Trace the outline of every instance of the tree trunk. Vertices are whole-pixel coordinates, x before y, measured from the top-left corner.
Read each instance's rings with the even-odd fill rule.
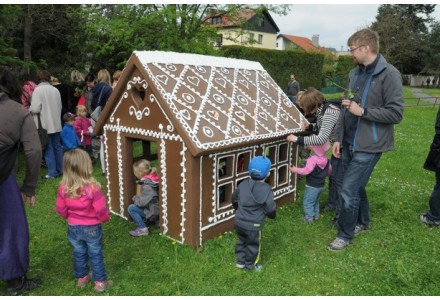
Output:
[[[32,5],[24,5],[24,30],[23,53],[24,51],[23,57],[24,55],[23,60],[27,63],[31,62],[32,57],[31,56],[31,51],[32,43],[31,39],[32,25],[32,20],[31,15]]]

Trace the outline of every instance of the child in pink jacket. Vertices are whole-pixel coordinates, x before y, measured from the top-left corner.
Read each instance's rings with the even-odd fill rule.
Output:
[[[88,154],[81,149],[77,148],[64,153],[63,170],[63,178],[58,189],[58,193],[56,203],[56,212],[68,221],[68,239],[73,247],[74,269],[74,276],[77,280],[76,287],[81,288],[85,287],[92,278],[94,282],[96,292],[104,292],[112,285],[112,281],[107,280],[107,275],[104,264],[102,245],[102,228],[101,223],[106,222],[110,219],[108,208],[106,206],[106,199],[98,183],[93,176],[93,168],[91,160]],[[93,273],[91,273],[88,266],[89,260]]]
[[[81,142],[81,147],[86,150],[90,157],[93,158],[92,143],[93,129],[92,124],[89,118],[87,118],[87,111],[86,107],[82,105],[77,105],[77,118],[75,119],[74,126],[76,133],[78,137]]]
[[[331,166],[329,162],[329,159],[326,154],[330,147],[330,143],[328,141],[321,145],[307,147],[314,152],[307,160],[304,168],[298,168],[294,166],[290,168],[292,172],[301,175],[306,175],[306,184],[303,202],[304,210],[304,216],[303,220],[306,222],[311,223],[319,218],[319,198],[322,191],[324,189],[326,176],[330,176],[331,172]]]

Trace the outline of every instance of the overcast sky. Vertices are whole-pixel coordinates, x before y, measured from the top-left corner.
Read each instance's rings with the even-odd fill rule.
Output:
[[[357,30],[370,25],[375,19],[379,4],[355,4],[351,5],[345,4],[293,4],[288,16],[281,16],[271,12],[272,17],[280,29],[279,33],[306,37],[310,39],[316,34],[319,35],[319,40],[320,46],[341,50],[341,45],[345,51],[347,48],[346,41]],[[440,21],[440,5],[437,5],[435,11],[431,16]]]

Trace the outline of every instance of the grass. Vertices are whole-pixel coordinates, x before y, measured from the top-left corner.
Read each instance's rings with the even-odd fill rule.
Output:
[[[323,218],[312,224],[302,222],[302,200],[304,181],[300,181],[298,200],[278,209],[277,220],[267,220],[263,233],[262,254],[263,271],[259,273],[245,273],[235,267],[234,247],[237,239],[234,232],[227,233],[216,239],[205,242],[202,252],[196,252],[193,248],[176,244],[164,237],[156,230],[148,237],[134,238],[129,236],[128,231],[134,228],[134,224],[115,216],[104,226],[104,254],[107,271],[115,285],[105,294],[112,295],[158,295],[162,296],[183,295],[209,296],[216,295],[284,295],[297,296],[322,295],[367,296],[440,295],[438,280],[440,273],[438,238],[440,228],[429,228],[418,220],[418,215],[428,209],[428,200],[434,184],[434,174],[422,169],[434,132],[434,124],[437,110],[430,107],[405,108],[404,119],[395,129],[395,140],[396,150],[383,155],[376,168],[367,187],[369,195],[372,221],[371,230],[354,239],[354,243],[341,253],[330,252],[325,247],[336,235],[336,230],[329,224],[333,216],[330,212],[323,214]],[[82,290],[75,289],[75,282],[72,276],[72,251],[67,239],[67,224],[54,211],[56,192],[59,180],[47,181],[40,180],[36,197],[37,203],[34,209],[27,208],[31,238],[29,275],[43,277],[44,285],[28,294],[73,296],[94,295],[91,286]],[[97,165],[95,175],[105,188],[104,180]],[[0,282],[0,296],[4,295],[5,284]],[[327,188],[321,198],[322,207],[327,197]]]

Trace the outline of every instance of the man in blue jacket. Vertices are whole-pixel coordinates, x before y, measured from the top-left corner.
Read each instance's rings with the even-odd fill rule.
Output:
[[[403,92],[401,74],[396,68],[387,62],[379,52],[379,35],[367,27],[355,33],[348,40],[349,51],[357,65],[349,74],[349,92],[354,96],[342,101],[342,108],[336,128],[337,139],[333,147],[333,155],[342,158],[343,171],[341,192],[342,206],[337,224],[338,234],[335,240],[328,245],[328,250],[337,251],[345,249],[351,242],[353,237],[368,230],[370,222],[369,204],[365,188],[372,173],[383,152],[394,149],[394,124],[398,124],[402,120],[403,114]]]

